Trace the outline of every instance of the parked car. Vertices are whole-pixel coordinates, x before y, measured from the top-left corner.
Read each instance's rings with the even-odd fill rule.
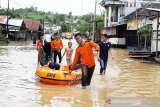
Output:
[[[70,39],[74,38],[73,37],[73,33],[71,32],[67,32],[66,31],[65,38]]]

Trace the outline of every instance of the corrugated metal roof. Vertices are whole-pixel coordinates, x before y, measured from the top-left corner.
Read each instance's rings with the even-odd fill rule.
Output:
[[[160,9],[157,8],[160,8],[160,3],[151,3],[149,4],[145,4],[144,7],[140,8],[139,8],[135,11],[124,17],[124,19],[129,19],[136,18],[137,15],[137,17],[146,16],[147,17],[152,16],[156,14],[154,11],[149,11],[148,8],[152,8],[153,10],[160,10]],[[153,8],[154,8],[155,9],[153,9]]]
[[[8,24],[9,25],[14,26],[16,26],[20,27],[22,25],[23,21],[23,19],[9,19]]]
[[[147,8],[147,10],[156,12],[160,12],[160,9],[158,8]],[[152,20],[156,18],[157,18],[157,14],[153,15],[155,16],[150,16],[149,19]]]
[[[11,31],[19,31],[20,29],[20,27],[12,26],[8,26],[10,32]]]
[[[7,20],[7,16],[0,16],[0,24],[6,24]]]
[[[160,12],[160,9],[156,8],[146,8],[149,10],[153,11]]]
[[[147,17],[157,14],[155,13],[143,8],[140,8],[130,14],[124,17],[124,19],[130,19],[143,16],[143,17]],[[137,11],[137,12],[136,13],[136,11]]]

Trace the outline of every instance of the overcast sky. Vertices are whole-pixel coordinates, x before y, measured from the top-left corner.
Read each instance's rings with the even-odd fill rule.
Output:
[[[31,5],[35,7],[38,7],[38,10],[50,11],[56,13],[56,12],[61,13],[67,14],[71,11],[73,15],[81,15],[93,12],[94,14],[95,0],[10,0],[10,8],[14,7],[15,8],[21,8],[30,7]],[[2,8],[3,7],[7,8],[7,1],[9,0],[0,0],[0,4]],[[97,2],[97,14],[101,14],[101,12],[103,9]],[[99,2],[102,0],[96,0]]]

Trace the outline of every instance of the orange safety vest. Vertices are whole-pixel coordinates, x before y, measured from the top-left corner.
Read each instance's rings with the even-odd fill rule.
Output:
[[[92,41],[88,42],[84,42],[86,43],[82,46],[79,46],[76,50],[76,51],[73,63],[72,64],[71,69],[74,69],[79,59],[80,56],[81,60],[80,58],[81,61],[81,64],[83,64],[87,66],[87,67],[91,67],[95,65],[94,55],[93,52],[92,48],[95,48],[98,52],[100,49],[99,45],[95,43]]]
[[[52,51],[57,50],[62,50],[63,48],[62,40],[53,40],[51,43],[51,45]]]
[[[39,53],[40,48],[43,46],[43,45],[41,41],[40,40],[37,42],[36,49]]]

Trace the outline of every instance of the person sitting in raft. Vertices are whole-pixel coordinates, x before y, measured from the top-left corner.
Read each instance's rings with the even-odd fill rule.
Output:
[[[40,53],[39,51],[40,55],[40,65],[43,66],[47,66],[51,68],[52,69],[54,69],[59,70],[60,66],[60,65],[56,63],[51,60],[52,59],[51,48],[51,43],[50,45],[51,39],[50,41],[47,37],[47,39],[44,39],[44,44],[42,48],[40,48]]]

